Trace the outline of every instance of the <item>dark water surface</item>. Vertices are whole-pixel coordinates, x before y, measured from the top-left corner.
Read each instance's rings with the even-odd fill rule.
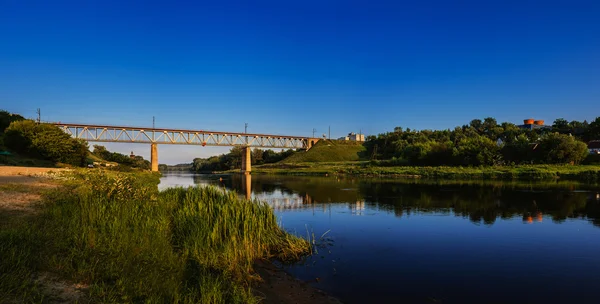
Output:
[[[600,187],[573,184],[465,183],[433,183],[369,179],[322,177],[252,176],[250,180],[237,175],[211,175],[167,174],[162,178],[161,187],[216,184],[265,201],[272,206],[284,229],[303,235],[312,234],[322,245],[318,253],[295,265],[285,267],[290,273],[339,298],[346,303],[600,303]]]

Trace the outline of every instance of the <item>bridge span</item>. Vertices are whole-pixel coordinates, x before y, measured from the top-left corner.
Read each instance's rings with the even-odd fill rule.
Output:
[[[143,143],[151,145],[151,165],[152,171],[158,171],[158,144],[174,144],[208,146],[238,146],[243,147],[241,172],[248,175],[251,171],[251,148],[302,149],[308,150],[320,139],[300,136],[288,136],[272,134],[262,134],[196,130],[133,127],[123,126],[53,123],[65,132],[75,138],[93,142]]]

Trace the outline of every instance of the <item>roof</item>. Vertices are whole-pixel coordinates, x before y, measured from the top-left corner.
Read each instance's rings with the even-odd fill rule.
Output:
[[[593,140],[588,143],[588,149],[600,149],[600,140]]]

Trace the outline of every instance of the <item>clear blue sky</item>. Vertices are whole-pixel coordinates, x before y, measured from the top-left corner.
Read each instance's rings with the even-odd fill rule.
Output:
[[[560,116],[572,121],[600,117],[600,1],[445,1],[215,1],[194,3],[173,1],[56,1],[0,0],[0,107],[33,118],[36,108],[41,108],[43,120],[149,126],[156,115],[158,127],[187,128],[242,131],[246,121],[251,132],[310,135],[314,127],[320,135],[331,125],[333,136],[338,137],[352,131],[375,134],[391,130],[396,126],[424,129],[442,129],[464,124],[474,118],[495,117],[500,121],[518,122],[527,117],[552,121]],[[161,162],[174,163],[222,151],[198,147],[162,147]],[[122,145],[110,145],[116,150],[127,152],[133,148]],[[137,146],[138,153],[146,156],[148,148]]]

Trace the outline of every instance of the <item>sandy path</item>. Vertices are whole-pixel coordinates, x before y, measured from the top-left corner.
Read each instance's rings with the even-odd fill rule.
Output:
[[[52,171],[56,172],[61,171],[69,170],[70,169],[58,168],[51,168],[29,167],[7,166],[0,166],[0,176],[17,176],[21,175],[30,176],[42,176]]]

